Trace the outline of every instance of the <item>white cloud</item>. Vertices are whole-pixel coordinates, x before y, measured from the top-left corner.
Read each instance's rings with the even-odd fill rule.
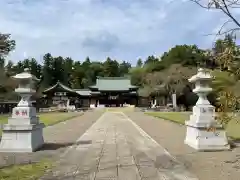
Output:
[[[70,56],[74,59],[79,60],[84,60],[86,55],[95,60],[103,60],[108,56],[121,60],[125,60],[134,63],[139,56],[144,57],[154,54],[158,56],[176,44],[191,44],[195,43],[201,47],[210,47],[214,38],[203,35],[210,33],[223,22],[221,19],[223,16],[215,12],[209,12],[188,1],[172,0],[147,0],[149,1],[137,0],[126,1],[120,0],[17,0],[4,0],[0,2],[0,32],[11,33],[17,44],[16,49],[9,58],[15,61],[17,61],[23,58],[23,52],[40,60],[43,54],[50,52],[54,55]]]

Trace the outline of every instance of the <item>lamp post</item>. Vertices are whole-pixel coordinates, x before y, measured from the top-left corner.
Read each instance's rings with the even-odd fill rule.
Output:
[[[15,90],[21,97],[21,99],[17,106],[12,110],[12,117],[9,118],[7,124],[3,125],[3,130],[2,139],[0,145],[0,152],[32,152],[41,147],[44,143],[42,131],[45,124],[39,122],[39,119],[36,115],[36,108],[32,106],[31,100],[31,96],[36,93],[35,87],[35,83],[40,80],[33,75],[29,73],[29,69],[23,69],[25,71],[12,77],[16,79],[19,85]]]

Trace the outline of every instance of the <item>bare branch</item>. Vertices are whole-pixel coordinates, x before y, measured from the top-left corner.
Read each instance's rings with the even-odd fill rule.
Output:
[[[234,29],[230,29],[225,31],[220,31],[219,29],[218,33],[213,33],[207,34],[204,36],[210,36],[214,35],[219,36],[229,34],[233,35],[234,33],[235,32],[240,30],[240,28],[232,28]]]
[[[201,7],[207,9],[213,9],[220,10],[226,15],[240,28],[240,23],[233,15],[230,10],[230,8],[240,8],[240,4],[239,0],[211,0],[206,4],[204,4],[203,0],[190,0],[190,1],[195,3],[199,5]],[[236,29],[235,30],[236,32]]]
[[[207,6],[199,2],[202,0],[189,0],[195,3],[201,7],[207,9],[216,9],[213,7],[208,6],[210,5]]]
[[[205,36],[210,36],[214,35],[217,36],[214,38],[218,38],[217,37],[218,36],[229,34],[233,35],[235,32],[240,30],[240,28],[233,28],[223,31],[223,29],[228,23],[233,22],[231,20],[227,20],[220,28],[217,33],[213,33],[203,35]]]
[[[230,34],[233,35],[233,33],[240,30],[240,28],[232,28],[234,29],[230,29],[226,31],[221,32],[221,34],[219,31],[218,35]]]
[[[224,27],[225,26],[230,22],[232,21],[230,20],[227,21],[223,24],[218,32],[219,36],[220,35]]]
[[[240,2],[237,2],[240,0],[227,0],[225,1],[229,4],[226,4],[231,8],[240,8]],[[234,6],[233,7],[233,5],[234,5]]]

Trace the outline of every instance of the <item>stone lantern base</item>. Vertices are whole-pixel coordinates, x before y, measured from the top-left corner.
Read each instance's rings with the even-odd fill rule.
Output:
[[[187,127],[186,137],[184,143],[197,150],[202,151],[211,151],[222,150],[226,150],[230,149],[230,146],[227,139],[225,131],[221,125],[217,124],[217,123],[214,118],[214,107],[210,105],[195,105],[193,109],[193,114],[190,116],[190,120],[185,122],[185,123]],[[209,130],[209,125],[215,129],[217,130],[213,131]]]
[[[8,124],[3,125],[3,130],[2,137],[0,145],[0,152],[31,152],[35,151],[41,147],[44,143],[43,134],[44,123],[39,123],[39,120],[37,116],[36,118],[36,109],[33,107],[14,107],[12,117],[8,119]]]

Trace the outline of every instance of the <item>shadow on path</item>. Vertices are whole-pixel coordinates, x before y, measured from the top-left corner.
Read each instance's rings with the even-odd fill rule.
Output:
[[[58,149],[67,147],[75,145],[83,145],[92,144],[92,140],[85,140],[83,141],[72,142],[62,143],[45,143],[38,151],[52,150],[56,150]]]
[[[68,142],[70,143],[45,143],[38,151],[52,150],[56,150],[62,148],[63,148],[74,145],[74,143],[72,142]]]

